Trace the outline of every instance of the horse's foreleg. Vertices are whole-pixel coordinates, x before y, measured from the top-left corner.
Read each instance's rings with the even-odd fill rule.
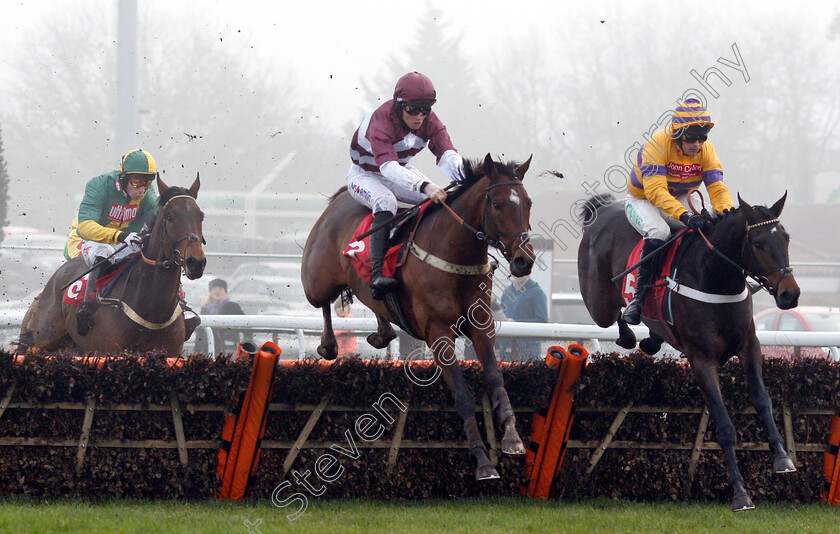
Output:
[[[321,343],[317,349],[317,353],[326,360],[333,360],[337,357],[338,351],[338,347],[331,320],[331,312],[330,305],[328,302],[322,309],[324,324],[321,339]]]
[[[491,394],[493,411],[498,425],[504,432],[502,440],[502,452],[508,454],[525,454],[525,448],[516,428],[516,419],[507,393],[504,386],[504,380],[493,350],[493,340],[484,333],[478,332],[473,341],[476,352],[483,367],[485,383]]]
[[[634,332],[629,327],[620,314],[617,320],[619,331],[619,337],[616,341],[616,344],[623,348],[630,350],[635,348],[637,341]]]
[[[756,337],[752,336],[744,353],[740,357],[750,391],[751,402],[762,421],[768,433],[770,448],[774,455],[774,461],[773,468],[775,473],[785,473],[797,471],[784,447],[782,438],[777,428],[772,412],[772,403],[763,380],[762,374],[760,346]]]
[[[664,340],[656,334],[652,332],[649,332],[649,337],[640,342],[639,345],[640,349],[649,355],[654,355],[660,350]]]
[[[378,323],[377,332],[368,335],[366,339],[370,345],[377,349],[381,349],[387,347],[392,340],[396,338],[396,334],[389,321],[382,316],[378,314],[376,315]]]
[[[430,346],[441,369],[445,380],[453,395],[457,412],[463,420],[470,454],[476,460],[476,469],[475,474],[476,480],[498,479],[499,475],[489,458],[486,446],[478,428],[475,413],[475,398],[464,377],[456,359],[454,342],[445,329],[440,329],[438,337],[430,337],[427,341],[433,340]]]
[[[691,358],[692,369],[705,401],[716,424],[716,438],[725,456],[730,475],[729,483],[733,490],[733,511],[753,510],[754,506],[746,490],[743,478],[737,466],[735,451],[736,439],[736,431],[724,404],[719,385],[719,369],[716,361],[701,356]]]

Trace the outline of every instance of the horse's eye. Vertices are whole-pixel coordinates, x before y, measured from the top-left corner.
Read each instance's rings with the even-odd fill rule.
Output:
[[[501,203],[497,201],[494,201],[493,204],[493,208],[497,210],[500,210],[501,208]]]
[[[764,246],[763,242],[761,241],[754,241],[753,244],[754,248],[758,250],[763,250]]]

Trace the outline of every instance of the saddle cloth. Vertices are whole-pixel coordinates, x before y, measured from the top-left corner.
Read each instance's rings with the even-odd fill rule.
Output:
[[[674,259],[684,236],[680,236],[666,249],[664,258],[661,264],[660,272],[655,276],[653,285],[647,291],[644,299],[642,313],[643,317],[659,322],[666,335],[665,340],[673,346],[678,347],[675,335],[670,327],[672,320],[669,307],[665,306],[666,296],[670,291],[664,284],[658,282],[670,274],[675,266]],[[632,301],[636,287],[636,282],[638,278],[638,267],[625,276],[622,288],[622,296],[627,306]],[[635,264],[640,260],[644,242],[641,238],[632,251],[627,261],[627,269]]]
[[[366,282],[370,281],[371,273],[369,235],[359,241],[358,237],[369,230],[373,221],[373,214],[371,213],[362,220],[354,233],[353,237],[343,252],[350,260],[360,278]],[[416,215],[402,221],[398,225],[393,231],[398,235],[392,235],[391,240],[397,239],[397,243],[389,247],[383,262],[383,276],[394,278],[398,268],[400,252],[410,236],[402,229],[415,227],[430,203],[425,203],[420,209]],[[408,224],[411,220],[414,224]]]
[[[90,274],[89,273],[84,276],[73,283],[66,289],[62,299],[65,304],[76,306],[80,306],[84,300],[84,297]],[[95,284],[95,290],[98,294],[103,293],[103,289],[111,282],[114,281],[132,261],[126,261],[111,272],[103,275],[99,277]]]

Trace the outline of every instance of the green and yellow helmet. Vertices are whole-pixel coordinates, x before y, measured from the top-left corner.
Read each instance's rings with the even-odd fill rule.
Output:
[[[119,168],[119,172],[121,177],[128,174],[135,175],[140,179],[144,176],[148,176],[148,180],[153,180],[158,174],[156,167],[156,162],[150,153],[141,149],[135,149],[128,152],[122,157]]]

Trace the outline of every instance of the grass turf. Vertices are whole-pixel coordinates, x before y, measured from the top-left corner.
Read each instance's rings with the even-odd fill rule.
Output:
[[[298,503],[284,508],[274,507],[270,501],[248,501],[241,503],[151,501],[43,501],[12,499],[0,500],[0,532],[53,533],[220,533],[265,534],[281,532],[326,533],[409,533],[421,532],[454,534],[465,533],[535,533],[552,532],[575,533],[709,533],[732,532],[739,534],[785,532],[807,533],[836,532],[840,529],[840,509],[831,506],[760,503],[755,511],[732,513],[727,504],[705,503],[639,503],[622,501],[590,500],[580,502],[527,500],[494,498],[451,501],[397,502],[310,499],[306,511],[292,522],[285,517],[298,509]]]

